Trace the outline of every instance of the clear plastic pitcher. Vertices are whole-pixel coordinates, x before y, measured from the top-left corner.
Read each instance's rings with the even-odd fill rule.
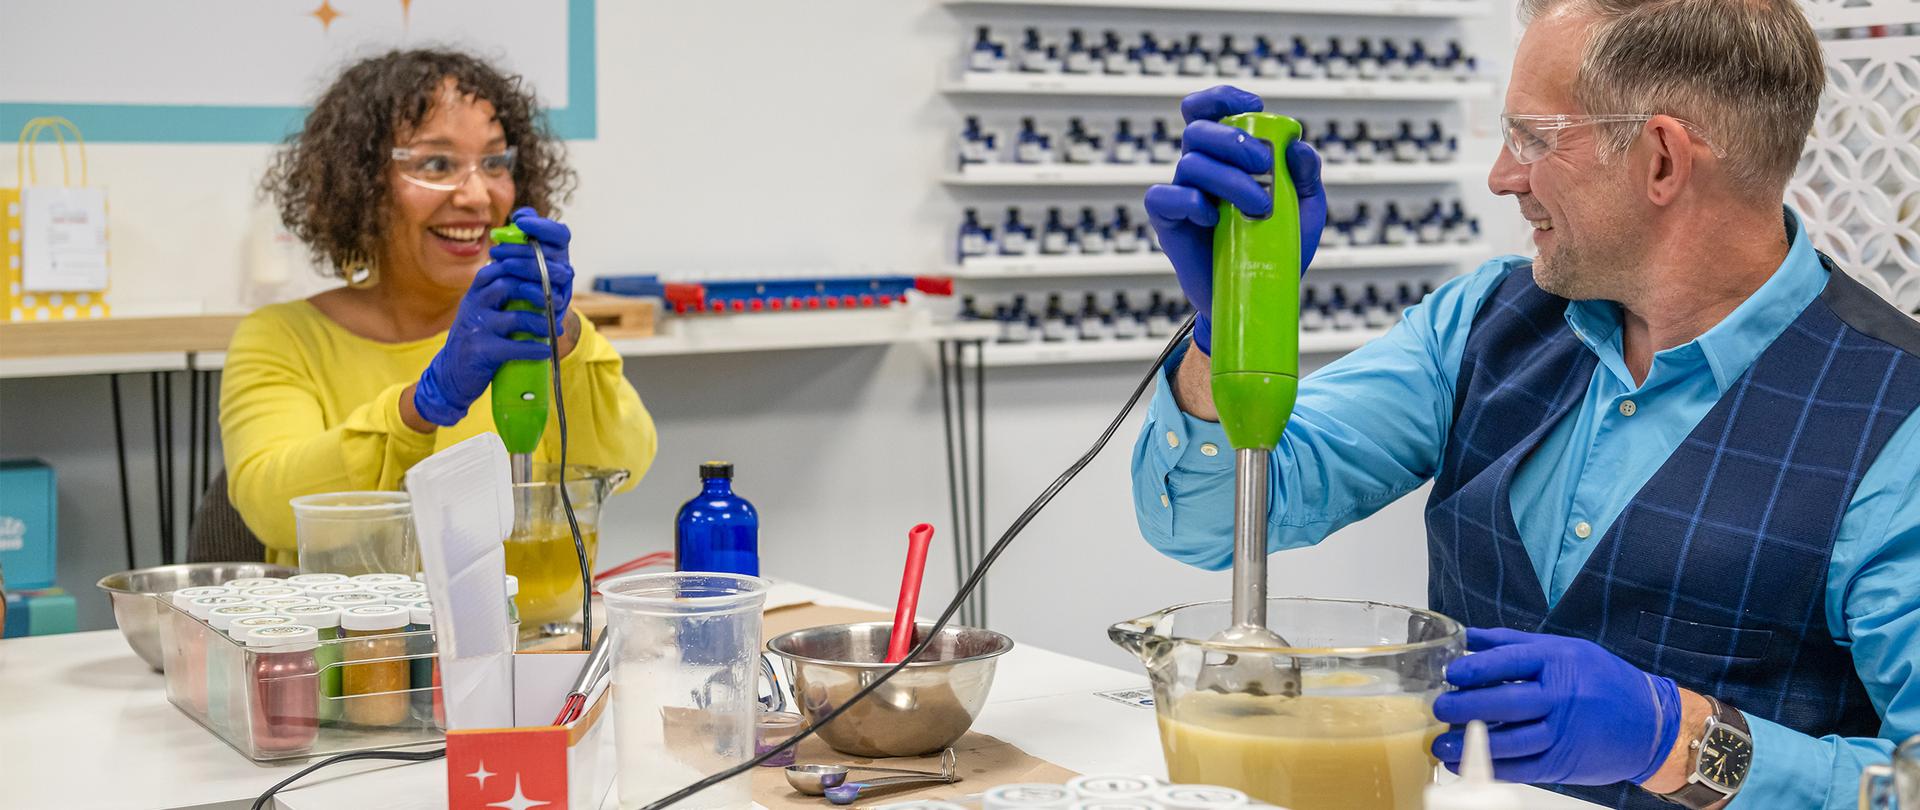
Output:
[[[567,621],[578,615],[581,604],[581,575],[573,538],[562,503],[558,464],[534,464],[530,481],[513,485],[515,527],[506,544],[506,572],[518,578],[520,591],[515,601],[519,611],[523,636],[542,635],[544,625]],[[603,500],[629,477],[625,470],[567,465],[566,490],[580,529],[589,567],[592,571],[597,550],[599,516]]]
[[[1150,676],[1169,778],[1176,783],[1221,785],[1237,788],[1263,801],[1294,810],[1418,810],[1437,763],[1430,754],[1431,740],[1445,729],[1430,712],[1434,698],[1445,689],[1444,668],[1464,651],[1464,630],[1455,620],[1429,611],[1369,602],[1294,598],[1268,599],[1268,626],[1297,647],[1250,650],[1206,641],[1232,623],[1230,602],[1223,600],[1177,606],[1110,627],[1110,640],[1139,656]],[[1301,693],[1298,697],[1216,693],[1195,688],[1203,668],[1242,655],[1271,657],[1275,666],[1300,669]]]
[[[601,585],[611,632],[618,638],[613,660],[619,805],[636,809],[710,774],[747,761],[755,754],[755,715],[759,711],[758,690],[762,612],[769,583],[763,579],[728,574],[679,572],[620,577]],[[752,803],[749,778],[744,775],[689,797],[676,806],[685,810],[746,810]]]
[[[402,492],[350,491],[299,496],[289,501],[295,515],[296,541],[300,570],[306,573],[336,573],[350,576],[373,573],[413,574],[420,569],[417,539],[414,534],[409,495]]]
[[[1867,766],[1862,772],[1859,802],[1860,810],[1920,810],[1920,734],[1908,739],[1895,750],[1890,764],[1876,764]]]

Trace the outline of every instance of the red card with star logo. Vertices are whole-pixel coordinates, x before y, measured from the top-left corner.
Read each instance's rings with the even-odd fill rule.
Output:
[[[569,807],[568,788],[568,728],[552,726],[548,727],[448,731],[447,736],[447,779],[450,810],[565,810]]]

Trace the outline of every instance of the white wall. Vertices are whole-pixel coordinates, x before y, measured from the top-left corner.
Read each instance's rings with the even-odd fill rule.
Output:
[[[946,254],[961,203],[932,181],[945,166],[959,108],[935,92],[935,81],[960,48],[965,20],[930,3],[837,0],[797,4],[765,1],[673,4],[599,4],[599,139],[571,145],[583,186],[565,215],[577,233],[576,261],[583,272],[794,270],[934,272]],[[693,492],[696,463],[722,456],[740,465],[739,489],[762,509],[765,571],[890,604],[906,527],[926,519],[940,526],[923,606],[953,593],[940,406],[931,351],[905,347],[629,360],[628,374],[659,421],[661,456],[644,483],[609,506],[602,530],[602,564],[670,547],[673,511]],[[1103,638],[1105,625],[1181,601],[1226,596],[1226,576],[1195,571],[1158,557],[1140,541],[1131,513],[1126,464],[1139,414],[1108,450],[1015,544],[991,579],[993,625],[1026,642],[1124,664]],[[94,174],[108,185],[113,212],[115,302],[122,312],[230,310],[240,307],[241,247],[266,146],[93,145]],[[62,478],[62,584],[81,594],[86,626],[111,622],[91,581],[123,565],[105,378],[0,382],[0,456],[39,456],[56,464]],[[994,370],[989,375],[990,524],[995,533],[1093,438],[1144,369],[1123,365]],[[1424,602],[1424,543],[1416,495],[1314,549],[1275,557],[1273,591]],[[128,378],[140,565],[155,563],[145,379]],[[1179,15],[1090,12],[1032,18],[1129,29],[1187,26]],[[1175,115],[1171,101],[1062,102],[1033,109]],[[1509,208],[1487,205],[1485,192],[1471,183],[1461,190],[1503,244],[1518,244]],[[1501,10],[1477,25],[1468,40],[1484,53],[1505,49],[1508,16]],[[1426,25],[1385,20],[1368,31],[1425,31]],[[1465,112],[1485,123],[1499,107],[1492,99]],[[1193,27],[1212,30],[1248,18],[1215,16]],[[1347,107],[1306,107],[1310,120]],[[1399,111],[1383,104],[1365,112],[1389,118]],[[1302,27],[1329,31],[1336,23],[1306,20]]]

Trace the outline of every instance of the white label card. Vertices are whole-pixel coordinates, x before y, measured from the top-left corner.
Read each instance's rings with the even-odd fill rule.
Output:
[[[102,188],[41,187],[22,188],[22,227],[23,289],[33,292],[101,291],[108,286],[105,192]]]

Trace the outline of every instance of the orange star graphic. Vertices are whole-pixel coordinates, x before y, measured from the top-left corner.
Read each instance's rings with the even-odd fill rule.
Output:
[[[330,31],[331,22],[343,15],[332,7],[329,0],[322,0],[321,5],[307,14],[317,19],[322,23],[324,31]]]

